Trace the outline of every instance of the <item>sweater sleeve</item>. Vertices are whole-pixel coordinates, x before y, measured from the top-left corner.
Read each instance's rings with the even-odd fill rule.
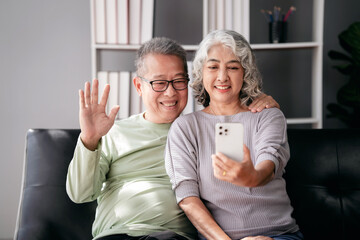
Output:
[[[176,197],[178,203],[186,197],[194,196],[199,197],[199,191],[197,179],[197,171],[196,148],[196,143],[194,135],[192,134],[191,127],[180,116],[172,125],[169,132],[165,152],[165,165],[168,176],[169,175],[173,190],[175,191]]]
[[[95,200],[100,195],[103,182],[106,180],[106,174],[109,169],[109,164],[102,153],[101,149],[102,147],[101,140],[96,150],[92,151],[86,148],[79,137],[78,139],[73,158],[69,165],[68,170],[66,182],[66,190],[68,195],[72,201],[76,203],[80,203],[89,202]]]
[[[258,119],[259,123],[256,133],[254,137],[255,151],[255,165],[265,160],[270,160],[274,162],[275,166],[275,176],[281,176],[288,161],[290,156],[289,146],[287,140],[287,135],[286,120],[283,114],[279,109],[273,108],[274,109],[269,109],[260,114]]]

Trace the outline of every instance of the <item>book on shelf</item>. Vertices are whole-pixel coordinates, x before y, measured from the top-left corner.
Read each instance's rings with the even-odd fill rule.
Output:
[[[216,29],[216,4],[215,0],[209,0],[208,3],[208,31],[210,32]]]
[[[208,7],[207,11],[208,15],[208,31],[210,32],[217,29],[224,29],[233,30],[243,34],[244,29],[243,25],[246,24],[242,21],[242,17],[244,13],[244,2],[241,0],[208,0]]]
[[[106,43],[106,13],[105,15],[106,7],[106,1],[104,0],[94,0],[94,20],[95,42],[98,43]]]
[[[92,0],[94,4],[93,14],[95,43],[100,44],[133,44],[135,45],[143,43],[149,40],[153,37],[154,7],[154,0]]]
[[[106,5],[105,3],[106,11],[105,10],[106,18],[106,43],[109,44],[117,44],[118,40],[117,39],[117,6],[117,0],[106,0]]]
[[[122,71],[118,74],[120,75],[119,80],[120,81],[118,94],[119,92],[119,106],[120,104],[119,117],[121,119],[126,118],[130,116],[130,89],[132,82],[130,72]]]
[[[232,29],[237,32],[241,34],[243,34],[243,29],[242,25],[243,23],[242,19],[243,13],[243,5],[241,0],[234,0],[233,3],[233,13],[232,11],[233,19],[233,27]]]
[[[144,43],[149,40],[153,37],[153,32],[154,12],[154,0],[142,0],[141,9],[142,14],[141,15],[141,31],[140,42],[141,44]]]
[[[103,95],[104,87],[105,89],[106,84],[108,84],[108,72],[106,71],[99,71],[97,74],[97,78],[99,83],[98,90],[98,102],[100,102]]]
[[[225,0],[224,4],[225,4],[224,8],[225,22],[225,29],[233,29],[233,11],[232,13],[233,9],[233,0]]]
[[[129,26],[128,28],[129,22],[129,0],[117,0],[117,34],[118,44],[128,44],[129,42]]]
[[[140,44],[141,38],[140,40],[141,30],[141,10],[142,4],[141,0],[130,0],[129,3],[129,43],[132,44]]]
[[[111,110],[114,106],[119,105],[119,73],[117,72],[109,72],[108,75],[108,80],[110,87],[110,89],[108,101],[108,112],[110,113]],[[119,114],[118,112],[117,117],[118,119]]]
[[[132,77],[135,77],[134,73],[129,72],[125,71],[118,72],[112,71],[100,71],[96,74],[99,81],[99,103],[103,93],[106,84],[110,84],[110,90],[106,109],[106,113],[109,114],[111,109],[116,105],[120,105],[120,109],[117,115],[117,119],[121,119],[129,117],[130,115],[139,113],[143,111],[143,107],[141,99],[132,83]]]
[[[224,29],[225,27],[225,0],[216,0],[216,29]]]

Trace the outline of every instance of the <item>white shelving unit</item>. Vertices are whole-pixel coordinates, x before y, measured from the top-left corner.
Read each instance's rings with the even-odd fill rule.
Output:
[[[324,0],[313,0],[313,24],[312,22],[313,37],[312,41],[306,42],[279,43],[277,44],[250,44],[254,50],[266,50],[289,49],[311,49],[312,53],[311,76],[311,117],[295,118],[286,119],[288,124],[312,124],[312,128],[322,128],[322,100],[323,96],[322,91],[322,64],[323,42],[324,7]],[[126,45],[104,44],[95,44],[95,38],[94,27],[92,25],[91,32],[92,43],[91,46],[92,70],[93,79],[97,76],[99,61],[99,51],[104,50],[131,50],[135,51],[139,49],[140,45]],[[239,12],[241,16],[241,34],[248,39],[250,39],[250,0],[236,0],[240,2],[240,7]],[[203,0],[203,37],[209,32],[209,2],[214,0]],[[196,51],[198,45],[182,45],[186,51]],[[90,0],[91,4],[91,25],[94,24],[94,1]]]
[[[312,128],[322,128],[322,100],[323,96],[322,91],[322,69],[323,37],[324,11],[324,0],[313,0],[313,22],[312,27],[313,33],[313,37],[312,41],[308,42],[278,43],[280,44],[251,44],[251,46],[254,50],[289,49],[312,49],[312,68],[311,81],[312,85],[311,94],[312,97],[311,102],[311,117],[297,118],[291,118],[287,119],[287,124],[312,124]],[[250,39],[250,0],[241,0],[241,7],[240,11],[242,14],[241,18],[243,23],[241,33],[245,38]],[[208,32],[208,21],[209,17],[208,14],[209,0],[204,0],[203,19],[203,27],[204,25],[203,33],[205,36]]]

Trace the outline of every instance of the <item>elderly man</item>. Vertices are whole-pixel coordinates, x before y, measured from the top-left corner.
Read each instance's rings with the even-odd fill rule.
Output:
[[[81,131],[72,161],[69,166],[67,178],[66,189],[69,196],[75,203],[82,203],[97,199],[98,205],[92,233],[95,239],[196,239],[196,231],[183,212],[178,206],[167,174],[164,165],[164,151],[168,131],[172,122],[180,115],[187,103],[188,83],[186,53],[182,47],[174,41],[166,38],[155,38],[141,46],[138,52],[136,61],[137,75],[133,81],[138,93],[142,98],[146,108],[146,112],[118,121],[114,121],[120,106],[114,106],[108,116],[105,112],[105,108],[110,89],[109,84],[105,88],[99,104],[98,101],[98,81],[94,79],[91,91],[89,82],[85,83],[85,91],[79,90],[80,108],[79,118]],[[253,111],[260,111],[266,107],[279,106],[270,96],[265,95],[251,105]]]

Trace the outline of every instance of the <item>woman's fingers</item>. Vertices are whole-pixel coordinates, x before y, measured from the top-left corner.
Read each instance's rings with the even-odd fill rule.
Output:
[[[217,153],[212,155],[214,174],[215,177],[221,180],[223,180],[242,186],[246,186],[249,180],[252,180],[248,177],[253,173],[251,171],[254,167],[251,159],[250,152],[246,145],[244,143],[243,147],[244,153],[244,159],[240,162],[234,160],[221,153]]]
[[[234,171],[235,164],[237,164],[238,163],[229,158],[223,154],[222,153],[218,153],[212,155],[213,164],[214,174],[216,178],[223,180],[230,179],[229,177],[234,174],[231,173]]]
[[[243,154],[244,152],[243,157],[243,161],[251,161],[250,151],[246,145],[244,143],[243,146]]]

